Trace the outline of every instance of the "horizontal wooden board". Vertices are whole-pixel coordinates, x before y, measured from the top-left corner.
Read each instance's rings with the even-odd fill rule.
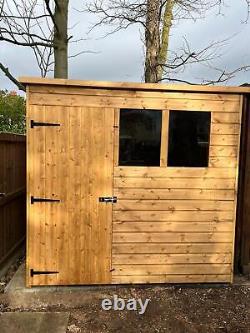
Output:
[[[176,167],[146,167],[122,166],[114,168],[114,173],[115,177],[139,177],[148,178],[152,177],[161,178],[166,178],[170,177],[177,178],[220,178],[218,179],[225,178],[235,178],[235,168],[215,168],[211,167],[207,168],[192,168],[184,167],[180,168]],[[224,146],[220,146],[220,148],[229,148]]]
[[[238,135],[240,131],[240,124],[226,124],[214,123],[216,124],[212,124],[211,128],[211,132],[212,134],[216,134],[229,135],[227,134],[234,135]]]
[[[170,275],[161,274],[163,275],[153,275],[121,276],[112,276],[112,284],[131,284],[164,283],[227,283],[231,282],[231,275],[213,274],[202,274],[204,275],[199,274],[193,275],[189,274],[189,275],[184,274],[180,275],[168,274]]]
[[[191,111],[206,111],[234,113],[239,112],[239,101],[217,101],[199,100],[190,99],[192,100],[178,99],[169,99],[151,98],[153,97],[146,98],[138,97],[140,98],[129,97],[103,96],[88,96],[76,95],[54,94],[48,94],[32,93],[30,96],[30,104],[33,105],[68,106],[72,106],[79,107],[83,106],[88,107],[97,107],[126,108],[153,109],[161,109]]]
[[[204,263],[208,264],[209,263],[213,263],[230,264],[232,257],[231,253],[217,253],[213,254],[120,254],[112,256],[112,262],[113,266],[118,265],[150,265],[155,264],[159,265],[170,264],[191,264],[200,263],[200,264]]]
[[[228,211],[225,212],[221,211],[212,212],[200,211],[113,211],[113,221],[160,221],[175,222],[173,221],[182,222],[186,221],[193,222],[208,222],[212,221],[217,222],[221,222],[232,221],[234,217],[234,212]]]
[[[226,124],[240,124],[240,114],[238,113],[234,113],[218,112],[214,113],[213,111],[211,122],[217,124],[217,123]]]
[[[144,222],[138,221],[140,222],[113,222],[113,231],[116,232],[160,232],[158,233],[165,232],[223,232],[233,232],[233,222]]]
[[[224,146],[237,146],[238,144],[239,136],[237,135],[221,135],[213,134],[212,136],[211,134],[210,143],[211,145]]]
[[[174,92],[176,91],[169,92],[161,91],[163,92],[153,91],[127,90],[104,89],[98,89],[92,88],[92,89],[77,87],[51,86],[45,86],[40,85],[36,86],[31,86],[29,91],[33,93],[54,94],[79,95],[88,96],[114,96],[119,97],[150,98],[157,98],[178,99],[193,100],[220,101],[232,101],[239,102],[239,95],[235,94],[223,94],[217,93],[211,94],[207,93],[207,94],[198,93]]]
[[[117,88],[121,90],[130,90],[169,91],[173,91],[190,92],[195,93],[197,92],[231,94],[246,94],[250,93],[250,89],[248,87],[230,86],[219,86],[197,85],[182,84],[150,83],[126,82],[120,82],[98,81],[75,80],[63,79],[42,78],[32,77],[19,77],[19,81],[24,84],[28,84],[30,89],[30,86],[39,85],[43,86],[47,85],[52,86],[79,87],[90,88],[96,88],[113,89]]]
[[[234,200],[234,194],[235,190],[208,190],[202,189],[204,190],[196,189],[161,189],[149,188],[145,189],[141,188],[114,188],[114,195],[118,197],[118,199],[134,199],[138,200],[143,199],[150,200],[159,199],[182,200],[225,200]]]
[[[211,145],[209,149],[209,152],[210,158],[215,157],[237,157],[238,151],[238,147],[236,146],[222,146],[216,145],[218,146],[213,146]],[[231,174],[234,174],[235,176],[236,170],[234,169],[232,169]],[[222,175],[224,173],[220,170],[224,170],[223,169],[219,169],[219,171]],[[224,169],[226,170],[228,170],[229,169]],[[212,167],[208,168],[211,169],[211,168]]]
[[[228,169],[228,167],[232,168],[236,168],[237,164],[237,158],[235,157],[210,157],[209,161],[209,165],[210,167],[214,167],[223,168],[223,167]]]
[[[113,266],[114,271],[112,272],[112,276],[121,275],[145,275],[166,274],[200,274],[201,272],[204,274],[230,274],[231,270],[231,264],[172,264],[170,265],[117,265]]]
[[[204,242],[207,243],[228,242],[232,242],[232,232],[226,232],[214,233],[216,232],[208,233],[207,232],[201,233],[190,233],[192,232],[186,233],[182,232],[182,233],[178,232],[154,233],[148,233],[138,232],[133,233],[119,232],[121,233],[113,232],[113,243],[134,243],[132,242],[140,243],[151,243],[151,242],[155,243],[159,242],[174,243],[178,242],[185,243],[195,242],[198,243]]]
[[[201,253],[205,254],[208,253],[232,253],[232,247],[231,243],[168,243],[162,242],[164,243],[116,243],[112,245],[112,251],[113,255],[118,254],[164,254],[162,253],[169,254],[177,254],[196,253],[200,254]]]
[[[144,210],[148,211],[152,210],[152,211],[156,210],[175,211],[234,211],[234,201],[204,201],[200,200],[196,201],[192,200],[174,200],[176,201],[170,200],[119,200],[118,196],[118,201],[113,207],[113,211],[126,210]]]
[[[196,188],[201,189],[234,189],[235,185],[235,179],[221,179],[199,178],[158,178],[154,177],[148,178],[126,178],[114,177],[114,187],[119,188],[140,188],[144,189],[145,188],[169,188],[192,189]]]

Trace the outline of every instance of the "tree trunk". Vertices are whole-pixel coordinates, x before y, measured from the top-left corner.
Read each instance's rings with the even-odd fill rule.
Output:
[[[157,82],[157,65],[158,65],[157,61],[160,44],[160,33],[159,29],[160,25],[160,17],[159,19],[160,11],[160,0],[147,0],[147,15],[146,19],[145,40],[146,53],[145,60],[145,82]]]
[[[68,28],[68,8],[69,0],[57,0],[55,2],[54,25],[55,25],[54,30],[54,39],[53,43],[54,47],[54,62],[55,60],[54,69],[54,78],[63,78],[68,79],[68,32],[67,34]]]
[[[157,81],[161,81],[163,76],[164,65],[166,64],[168,55],[169,42],[170,34],[170,30],[172,25],[173,15],[173,9],[175,4],[175,0],[168,0],[166,4],[165,11],[164,10],[163,24],[161,38],[161,42],[157,63],[158,61],[157,74]]]

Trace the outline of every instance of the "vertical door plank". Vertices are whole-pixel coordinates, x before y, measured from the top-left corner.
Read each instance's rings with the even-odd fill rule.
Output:
[[[91,283],[110,283],[111,279],[110,267],[111,263],[111,236],[112,214],[112,203],[99,203],[99,197],[113,195],[113,157],[114,115],[114,109],[103,109],[91,108],[92,122],[90,137],[92,138],[89,149],[90,155],[90,167],[89,171],[90,193],[91,202],[90,215],[92,228],[91,239],[91,255],[92,259],[91,272]]]
[[[58,146],[58,137],[60,134],[60,127],[51,127],[47,126],[45,129],[45,155],[46,159],[45,178],[45,198],[60,200],[58,192],[58,180],[60,176],[57,171],[59,157]],[[60,203],[54,202],[44,203],[46,213],[45,228],[45,271],[58,271],[57,260],[57,223],[59,223],[57,216],[57,209],[60,209]],[[61,110],[57,107],[46,107],[45,111],[45,122],[52,123],[58,123],[58,114]],[[51,284],[56,283],[57,279],[57,274],[52,274],[50,275],[45,275],[45,284]]]
[[[105,109],[105,122],[106,126],[105,133],[105,148],[106,172],[105,177],[106,181],[105,183],[106,191],[108,192],[110,191],[114,196],[114,162],[113,158],[114,154],[114,141],[115,131],[117,128],[113,126],[113,121],[115,114],[116,110]],[[105,218],[106,224],[104,229],[104,233],[106,234],[104,241],[105,242],[103,246],[106,246],[106,251],[105,255],[103,259],[104,265],[103,272],[106,272],[103,277],[103,281],[106,281],[107,283],[111,283],[112,277],[112,229],[113,205],[108,206],[110,207],[106,207],[105,214]],[[117,136],[118,142],[119,145],[119,136]]]
[[[29,277],[30,284],[45,284],[44,276],[36,276],[31,279],[30,276],[30,269],[39,270],[43,270],[45,265],[45,259],[46,255],[45,250],[45,239],[44,235],[45,225],[45,207],[43,203],[31,204],[31,196],[38,197],[45,197],[45,129],[42,127],[38,127],[30,128],[30,120],[32,119],[41,122],[45,121],[45,107],[39,106],[30,107],[27,126],[28,138],[28,173],[27,177],[28,189],[28,195],[27,199],[28,205],[28,244],[27,273]]]
[[[81,281],[90,281],[90,265],[91,261],[90,254],[90,240],[91,226],[89,216],[89,210],[88,208],[90,204],[89,189],[89,185],[87,180],[88,174],[89,156],[88,149],[90,137],[87,134],[87,129],[90,128],[90,118],[86,108],[81,108],[81,145],[80,150],[81,168],[80,172],[81,188],[80,208],[81,218],[80,230],[79,234],[80,238],[80,258],[79,262],[80,270],[80,275]]]
[[[67,283],[67,279],[69,270],[69,239],[68,202],[70,183],[68,168],[69,160],[69,108],[61,107],[58,111],[58,123],[60,123],[58,143],[57,173],[58,177],[57,176],[58,196],[62,202],[57,207],[57,260],[58,264],[57,265],[59,273],[57,278],[58,284],[63,284]]]
[[[81,172],[81,156],[80,152],[81,142],[80,142],[82,134],[81,131],[81,108],[70,108],[69,121],[69,175],[70,183],[68,188],[69,194],[69,204],[68,208],[69,216],[69,251],[70,255],[69,260],[69,272],[71,280],[71,283],[76,284],[80,282],[80,269],[79,265],[80,257],[80,235],[79,235],[81,220],[80,214],[81,184],[81,180],[80,176]]]
[[[115,109],[114,112],[114,166],[118,166],[119,164],[119,135],[120,113],[120,109]]]
[[[99,144],[103,141],[103,129],[105,125],[103,121],[104,112],[101,112],[97,109],[93,108],[91,111],[92,119],[91,134],[91,146],[89,147],[90,161],[90,195],[91,201],[90,216],[92,224],[91,243],[92,256],[91,275],[91,281],[98,281],[100,278],[101,267],[98,267],[99,264],[102,265],[102,262],[99,263],[99,258],[101,254],[101,250],[106,250],[101,248],[100,225],[100,218],[98,209],[100,205],[98,201],[98,197],[102,195],[100,193],[103,188],[103,184],[104,180],[97,173],[104,172],[105,168],[102,153],[102,145]]]

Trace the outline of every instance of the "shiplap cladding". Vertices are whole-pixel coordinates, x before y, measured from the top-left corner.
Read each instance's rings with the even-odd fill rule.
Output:
[[[191,92],[144,91],[136,88],[118,89],[72,86],[40,84],[30,84],[29,89],[28,121],[35,113],[40,121],[49,121],[63,123],[65,128],[28,130],[28,198],[35,189],[42,195],[56,182],[55,186],[63,196],[69,196],[68,204],[59,204],[52,207],[42,203],[37,205],[35,211],[28,207],[28,266],[36,264],[38,269],[48,269],[47,260],[52,270],[60,271],[56,276],[28,278],[28,285],[45,284],[142,283],[231,282],[233,274],[233,256],[239,144],[241,116],[241,94],[231,93],[195,92],[195,86]],[[119,129],[119,108],[163,109],[163,135],[166,140],[162,143],[160,167],[122,167],[118,165]],[[165,154],[167,147],[168,110],[211,111],[211,127],[209,157],[209,167],[203,168],[167,167],[167,160]],[[111,177],[112,183],[111,190],[102,194],[118,196],[117,204],[104,204],[103,213],[97,213],[103,203],[94,203],[104,190],[103,181],[95,181],[101,172],[106,172],[106,177]],[[99,169],[91,169],[91,164],[86,166],[85,153],[93,160],[105,152],[109,154],[112,150],[112,169],[109,163],[105,168],[99,158]],[[113,143],[106,149],[93,150],[93,145],[83,144],[86,136],[96,138],[97,146],[106,142],[105,133],[112,136],[108,141]],[[86,112],[86,122],[90,113],[95,111],[95,121],[103,122],[103,126],[91,126],[92,130],[83,129],[83,108]],[[99,221],[94,233],[83,226],[91,215]],[[86,265],[95,265],[87,280],[77,267]],[[39,226],[38,239],[45,232],[44,240],[39,250],[36,246],[39,240],[33,236],[34,225]],[[109,209],[112,221],[100,229],[108,215],[105,209]],[[94,180],[95,189],[90,193],[86,189]],[[54,217],[45,221],[41,210]],[[101,274],[96,258],[103,259],[106,264],[100,264]],[[92,204],[87,201],[86,195],[94,197]],[[102,251],[106,247],[106,254],[102,257],[98,257]],[[70,141],[63,130],[71,126],[68,130]],[[36,168],[30,166],[34,161],[36,155]],[[106,130],[106,126],[112,127],[113,131]],[[39,141],[36,146],[31,144],[35,140]],[[70,182],[65,181],[70,173]],[[96,255],[90,256],[93,251]]]
[[[163,147],[161,155],[161,167],[119,167],[117,161],[114,170],[114,193],[119,199],[113,210],[113,237],[112,266],[115,270],[112,275],[114,283],[186,282],[230,282],[232,278],[232,263],[235,222],[236,184],[240,127],[240,96],[219,95],[171,93],[163,98],[164,102],[159,102],[153,107],[166,107],[171,110],[201,111],[211,111],[211,127],[209,157],[209,167],[205,168],[166,167],[166,140],[162,142]],[[167,122],[163,131],[163,137],[168,135],[168,116],[163,116],[163,122]]]

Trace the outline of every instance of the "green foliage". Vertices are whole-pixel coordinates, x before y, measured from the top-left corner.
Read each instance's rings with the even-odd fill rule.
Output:
[[[23,134],[25,133],[25,101],[24,97],[18,95],[14,92],[2,91],[0,89],[0,132],[5,132]]]

